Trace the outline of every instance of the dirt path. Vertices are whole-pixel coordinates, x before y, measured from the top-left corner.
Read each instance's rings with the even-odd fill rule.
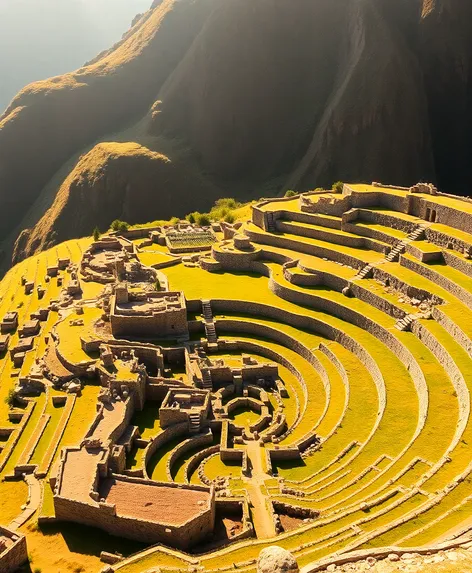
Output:
[[[265,450],[260,447],[258,443],[251,441],[247,443],[247,454],[252,466],[251,477],[244,478],[252,507],[253,519],[256,534],[259,539],[265,539],[275,537],[276,533],[271,513],[268,508],[268,498],[264,492],[265,488],[264,481],[272,478],[264,471],[262,463],[262,456]]]
[[[21,514],[20,514],[9,524],[8,528],[12,530],[16,530],[29,520],[31,516],[35,513],[38,508],[41,501],[41,497],[42,493],[41,488],[41,482],[37,480],[35,476],[31,474],[27,474],[25,477],[25,482],[27,483],[29,490],[28,501]]]

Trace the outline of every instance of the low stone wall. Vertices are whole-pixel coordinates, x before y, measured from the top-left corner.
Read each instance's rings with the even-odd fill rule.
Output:
[[[400,258],[400,264],[406,268],[415,272],[431,281],[444,289],[454,296],[460,301],[472,308],[472,294],[460,286],[432,268],[423,265],[406,257],[402,256]]]
[[[388,244],[392,246],[398,242],[398,238],[374,228],[368,227],[359,226],[350,222],[343,220],[342,226],[342,230],[348,232],[356,234],[361,236],[366,237]]]
[[[220,450],[220,445],[218,444],[196,453],[189,461],[186,468],[185,473],[185,479],[186,483],[190,483],[190,478],[191,476],[202,462],[207,458],[212,456],[218,454]]]
[[[173,481],[172,473],[172,469],[177,460],[187,452],[197,447],[212,445],[213,439],[213,435],[211,431],[200,434],[185,440],[173,450],[167,462],[166,473],[167,471],[167,477],[170,482]]]
[[[18,532],[14,532],[0,526],[0,537],[4,536],[10,539],[13,543],[2,552],[0,552],[0,569],[1,573],[15,573],[22,565],[28,561],[28,555],[26,537],[22,534]]]
[[[412,326],[412,331],[417,337],[433,354],[444,369],[453,384],[458,401],[459,407],[459,414],[454,437],[450,440],[447,452],[443,455],[447,457],[448,453],[456,447],[466,428],[469,419],[471,407],[469,390],[464,378],[459,368],[451,356],[444,347],[430,331],[418,321],[415,321]]]
[[[433,305],[440,305],[444,303],[444,300],[440,297],[426,290],[418,288],[414,285],[407,283],[403,281],[395,275],[385,271],[381,266],[373,266],[373,278],[391,287],[396,291],[405,295],[409,298],[416,298],[421,301],[430,300]]]
[[[55,510],[57,521],[70,521],[84,525],[97,527],[115,536],[128,538],[147,543],[161,542],[171,546],[187,549],[193,546],[213,533],[215,517],[214,491],[202,486],[191,486],[192,488],[210,493],[209,509],[203,510],[200,514],[181,525],[155,523],[125,515],[117,515],[115,506],[105,503],[91,504],[55,496]],[[171,483],[162,484],[145,480],[145,483],[156,487],[156,499],[158,499],[158,488],[163,486],[180,488],[189,487]],[[120,476],[120,480],[138,483],[142,483],[143,479],[124,476]]]
[[[432,243],[439,246],[444,249],[454,250],[461,253],[466,252],[472,251],[472,235],[470,241],[466,241],[439,231],[430,227],[426,229],[426,238]]]
[[[432,311],[432,316],[454,339],[471,357],[472,355],[472,341],[466,333],[440,308],[434,307]]]
[[[472,278],[472,262],[468,261],[461,257],[449,252],[445,251],[443,253],[443,257],[446,264]]]
[[[299,253],[306,253],[321,258],[325,258],[358,269],[365,267],[366,262],[359,258],[344,254],[334,248],[322,247],[315,245],[277,235],[273,235],[251,230],[244,230],[250,239],[258,242],[258,243],[292,250]]]
[[[162,447],[165,443],[187,434],[189,430],[188,422],[178,424],[171,426],[163,431],[152,440],[146,448],[143,454],[143,459],[144,477],[149,478],[147,467],[151,458],[158,449]]]
[[[434,251],[424,251],[420,248],[415,245],[415,242],[411,242],[406,244],[406,253],[414,257],[423,263],[427,263],[442,260],[442,252],[440,248]]]

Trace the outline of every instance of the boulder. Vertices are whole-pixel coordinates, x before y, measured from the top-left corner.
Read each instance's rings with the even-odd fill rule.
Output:
[[[298,572],[299,570],[298,564],[292,554],[283,548],[276,546],[272,546],[262,550],[259,556],[257,566],[257,573],[279,573]]]

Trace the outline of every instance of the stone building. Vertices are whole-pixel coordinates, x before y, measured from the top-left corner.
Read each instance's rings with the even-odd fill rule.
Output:
[[[4,527],[0,526],[0,569],[1,573],[13,573],[22,565],[27,562],[28,556],[26,538],[23,534],[9,530]]]
[[[156,339],[165,338],[175,338],[188,337],[188,327],[186,303],[185,298],[182,292],[130,292],[126,284],[122,283],[116,286],[115,295],[111,296],[110,307],[110,321],[113,335],[117,337],[122,336],[152,337]]]

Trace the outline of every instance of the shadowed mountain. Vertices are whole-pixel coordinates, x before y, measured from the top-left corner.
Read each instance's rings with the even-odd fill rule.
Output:
[[[90,233],[97,223],[104,228],[117,217],[132,223],[184,214],[196,208],[204,209],[219,195],[249,198],[293,188],[301,191],[331,183],[335,179],[392,181],[406,186],[422,179],[432,180],[449,191],[467,188],[472,174],[466,160],[470,145],[469,67],[472,42],[466,34],[470,9],[459,0],[429,1],[333,0],[162,0],[136,21],[121,42],[75,72],[31,85],[20,92],[0,120],[0,198],[4,207],[0,215],[0,225],[11,241],[24,229],[16,246],[14,260],[61,240]],[[460,148],[456,155],[452,150],[454,140]],[[446,118],[437,111],[446,105]]]

